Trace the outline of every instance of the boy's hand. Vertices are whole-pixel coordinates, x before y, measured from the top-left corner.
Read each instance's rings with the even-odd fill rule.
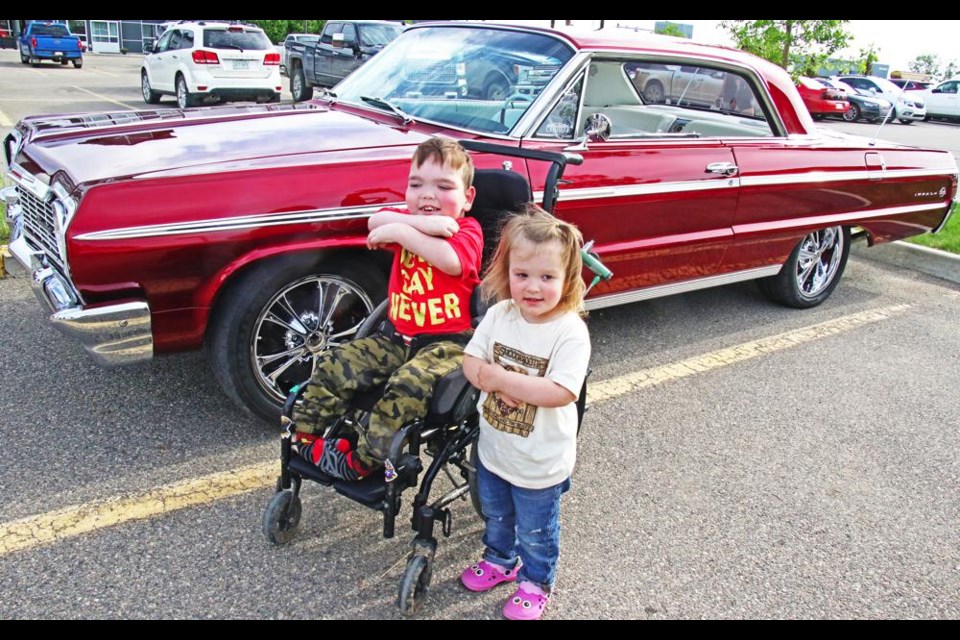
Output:
[[[434,236],[449,238],[456,234],[460,228],[456,219],[445,216],[417,216],[415,225],[424,233]]]
[[[387,248],[393,244],[402,244],[401,237],[410,229],[407,225],[400,223],[390,223],[370,230],[367,237],[367,245],[369,249],[382,249]]]

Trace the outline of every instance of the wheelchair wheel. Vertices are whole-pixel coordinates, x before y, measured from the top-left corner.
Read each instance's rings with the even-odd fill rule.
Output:
[[[400,583],[398,597],[398,606],[403,616],[412,616],[418,611],[426,597],[432,576],[432,569],[430,560],[422,555],[414,555],[410,558]]]
[[[482,505],[481,505],[477,481],[477,475],[475,471],[468,471],[468,475],[469,493],[472,505],[476,513],[483,519]],[[476,438],[471,445],[469,460],[471,468],[476,469],[479,463],[478,450],[478,443]]]
[[[262,523],[263,533],[271,543],[279,546],[286,544],[291,540],[300,520],[302,510],[301,499],[290,490],[276,492],[270,500],[264,513]]]

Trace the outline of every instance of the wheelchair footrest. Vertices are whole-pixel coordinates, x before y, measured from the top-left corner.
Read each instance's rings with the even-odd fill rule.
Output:
[[[288,466],[290,471],[302,477],[327,486],[332,486],[340,494],[364,505],[377,510],[382,510],[386,491],[386,481],[382,470],[377,470],[369,476],[358,481],[342,481],[324,473],[308,461],[298,456],[291,456]]]

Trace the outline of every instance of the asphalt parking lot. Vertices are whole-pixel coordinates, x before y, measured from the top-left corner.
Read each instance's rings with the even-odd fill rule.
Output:
[[[960,285],[854,257],[834,295],[820,307],[802,312],[771,305],[750,282],[598,311],[589,318],[593,346],[590,407],[580,439],[579,466],[563,508],[563,545],[557,590],[546,619],[954,619],[960,616],[960,354]],[[400,519],[395,539],[382,538],[380,516],[317,486],[305,487],[302,527],[289,547],[272,547],[260,533],[260,519],[278,469],[275,430],[241,414],[218,390],[200,353],[164,357],[146,365],[111,371],[94,365],[80,347],[47,325],[23,271],[0,281],[2,438],[0,453],[0,619],[400,619],[394,601],[411,535]],[[89,56],[83,68],[20,65],[13,51],[0,51],[0,128],[30,113],[141,108],[137,56]],[[456,583],[459,571],[478,557],[482,527],[467,502],[455,505],[452,535],[440,540],[430,596],[420,619],[497,619],[504,593],[468,594]],[[885,126],[883,135],[960,150],[960,127],[937,123]],[[823,126],[873,136],[877,126],[835,122]]]

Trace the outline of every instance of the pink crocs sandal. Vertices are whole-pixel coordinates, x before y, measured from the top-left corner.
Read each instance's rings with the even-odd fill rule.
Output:
[[[484,592],[502,583],[515,581],[521,565],[519,561],[513,569],[506,569],[498,565],[483,560],[465,569],[461,574],[461,581],[467,589],[476,592]]]
[[[538,586],[530,582],[522,581],[513,595],[508,599],[503,608],[503,615],[507,618],[513,620],[536,620],[541,617],[550,596]]]

